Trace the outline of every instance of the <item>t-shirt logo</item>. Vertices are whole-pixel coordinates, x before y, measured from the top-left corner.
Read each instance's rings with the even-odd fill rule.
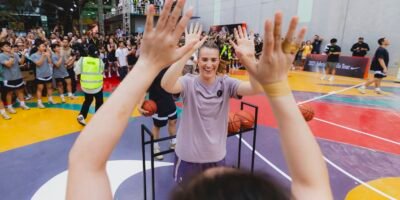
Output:
[[[217,92],[217,96],[220,97],[222,96],[223,92],[222,90],[218,90]]]

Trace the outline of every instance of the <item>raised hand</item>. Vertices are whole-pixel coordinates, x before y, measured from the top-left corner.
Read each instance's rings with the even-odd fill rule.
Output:
[[[141,50],[141,56],[139,61],[144,62],[152,61],[153,66],[160,68],[165,67],[175,62],[190,50],[195,43],[187,44],[180,48],[177,48],[178,41],[192,15],[192,9],[188,10],[178,22],[185,0],[178,0],[176,5],[172,12],[171,11],[173,0],[166,0],[163,11],[161,13],[157,24],[154,28],[154,22],[155,9],[153,5],[150,5],[148,11],[145,28],[145,32],[143,36]]]
[[[195,26],[193,26],[193,22],[188,29],[185,29],[185,44],[190,44],[194,43],[196,45],[194,45],[189,53],[192,54],[193,54],[194,51],[201,47],[207,39],[207,36],[203,37],[200,41],[202,30],[202,26],[198,23],[195,24]]]
[[[297,34],[296,38],[294,38],[294,34],[298,23],[298,17],[292,17],[287,34],[282,42],[281,28],[282,30],[282,13],[278,11],[275,15],[275,20],[273,25],[270,20],[266,20],[264,30],[265,28],[263,51],[259,61],[255,67],[247,66],[250,74],[252,76],[263,85],[287,80],[288,71],[291,65],[294,58],[294,54],[300,45],[304,38],[306,30],[307,29],[303,28]]]
[[[249,37],[246,28],[242,28],[241,26],[237,26],[239,27],[234,29],[234,36],[236,40],[237,44],[230,40],[229,41],[235,50],[236,54],[238,57],[241,63],[246,67],[253,67],[253,69],[256,65],[255,50],[254,38],[254,34],[252,33],[251,32]]]

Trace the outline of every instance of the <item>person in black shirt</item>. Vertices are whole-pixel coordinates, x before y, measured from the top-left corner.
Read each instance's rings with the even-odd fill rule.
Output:
[[[351,47],[352,56],[364,57],[370,49],[368,44],[366,43],[364,43],[364,39],[363,37],[359,37],[357,43],[353,44],[352,49]]]
[[[176,135],[176,130],[177,112],[175,102],[172,95],[164,90],[161,86],[161,81],[164,75],[168,68],[165,68],[158,74],[149,88],[148,92],[149,98],[155,102],[157,106],[157,112],[152,116],[153,122],[152,133],[155,139],[160,139],[160,129],[168,124],[168,131],[170,136]],[[142,101],[138,107],[138,111],[142,114],[148,113],[146,110],[142,109],[143,101],[144,103],[144,97]],[[154,143],[154,153],[160,153],[160,147],[158,143]],[[170,141],[170,149],[174,149],[176,142],[175,138]],[[164,159],[162,155],[156,157],[156,159],[160,160]]]
[[[315,35],[313,40],[312,45],[313,46],[312,51],[311,53],[314,54],[320,54],[320,50],[323,39],[318,36],[320,35]]]
[[[358,88],[358,89],[362,94],[366,94],[366,89],[370,84],[375,83],[375,92],[378,94],[382,94],[382,90],[380,88],[381,82],[383,78],[387,76],[386,74],[388,69],[389,58],[389,54],[386,48],[390,44],[388,39],[386,38],[380,38],[378,41],[379,46],[375,53],[375,54],[371,63],[371,70],[374,71],[374,78],[367,81],[365,84]]]
[[[327,74],[331,74],[329,81],[333,81],[334,80],[334,76],[336,72],[336,66],[339,61],[340,54],[341,52],[341,48],[336,44],[338,39],[334,38],[330,40],[330,44],[325,52],[328,56],[325,70]],[[321,78],[321,80],[324,80],[328,77],[324,74]]]

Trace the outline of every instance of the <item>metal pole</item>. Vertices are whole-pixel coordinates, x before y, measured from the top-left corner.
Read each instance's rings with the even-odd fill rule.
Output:
[[[155,200],[155,180],[154,163],[154,139],[153,135],[150,135],[151,139],[151,145],[150,143],[151,149],[151,172],[152,178],[151,176],[152,180],[152,199]]]
[[[99,33],[103,35],[104,35],[104,9],[103,0],[97,0],[98,6],[98,17]]]
[[[255,155],[256,143],[257,130],[258,114],[258,107],[256,107],[255,110],[255,121],[253,137],[253,145],[252,156],[251,167],[251,171],[253,174],[254,170]]]
[[[142,142],[142,154],[143,170],[143,185],[144,191],[143,196],[144,194],[144,200],[147,200],[147,188],[146,177],[147,179],[146,172],[146,165],[145,161],[146,163],[145,156],[145,134],[144,125],[141,126]]]

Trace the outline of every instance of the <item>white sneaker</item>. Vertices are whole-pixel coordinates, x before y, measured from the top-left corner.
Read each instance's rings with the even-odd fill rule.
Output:
[[[377,94],[382,94],[383,92],[380,88],[376,88],[375,91]]]
[[[329,79],[329,81],[334,81],[334,76],[331,76]]]
[[[322,77],[319,79],[324,80],[326,79],[326,75],[322,75],[324,76],[320,76]]]
[[[17,113],[14,109],[13,107],[9,107],[7,108],[7,112],[9,112],[11,114],[16,114]]]
[[[25,105],[20,105],[20,108],[24,110],[30,110],[30,107],[29,107]]]
[[[159,148],[154,147],[154,151],[155,155],[156,153],[160,153],[161,152]],[[155,157],[157,160],[163,160],[164,156],[163,158],[163,155],[159,155]]]
[[[82,126],[86,126],[86,122],[84,117],[82,116],[84,115],[79,115],[77,118],[78,123],[82,125]]]
[[[38,108],[42,109],[46,108],[43,104],[42,102],[38,102],[37,104]]]
[[[366,94],[366,87],[364,86],[360,86],[359,88],[358,86],[358,91],[362,94]]]
[[[170,149],[174,150],[176,146],[176,143],[173,143],[171,140],[170,145]]]
[[[28,94],[27,97],[26,95],[24,99],[27,101],[33,98],[31,94]]]
[[[3,119],[8,120],[12,119],[11,118],[7,113],[1,113],[0,115],[1,115]]]
[[[54,100],[50,99],[49,98],[48,103],[51,104],[55,105],[56,103],[55,104]]]

